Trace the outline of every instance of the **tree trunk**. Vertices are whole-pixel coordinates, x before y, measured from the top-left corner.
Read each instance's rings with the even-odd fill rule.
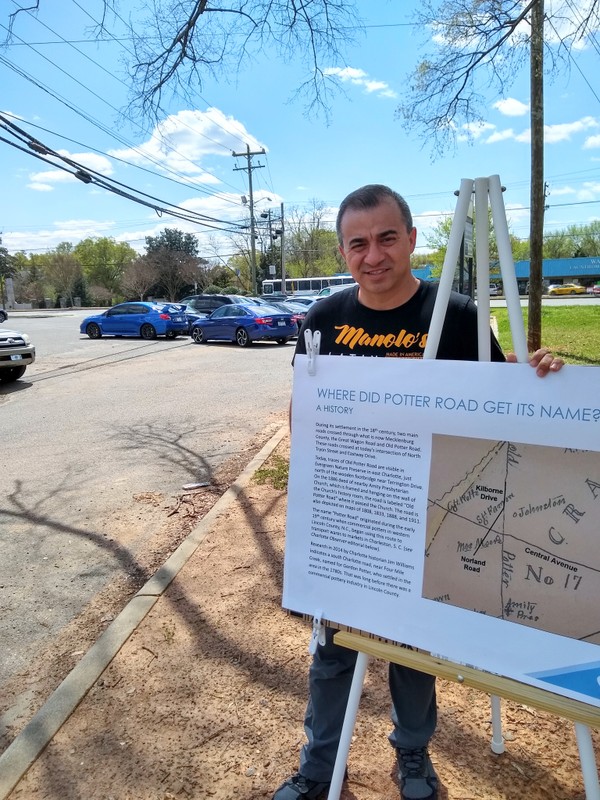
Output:
[[[541,346],[542,271],[543,251],[543,234],[545,203],[544,172],[544,117],[543,94],[543,41],[544,1],[539,0],[532,8],[531,23],[530,73],[531,91],[531,178],[530,201],[530,271],[529,294],[528,335],[528,348],[531,353]]]

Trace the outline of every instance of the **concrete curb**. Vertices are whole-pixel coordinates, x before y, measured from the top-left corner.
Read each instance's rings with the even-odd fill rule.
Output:
[[[129,602],[85,655],[51,695],[43,706],[0,756],[0,800],[5,800],[54,736],[73,712],[134,631],[141,623],[216,523],[220,515],[224,513],[247,485],[254,474],[267,459],[287,434],[289,429],[287,424],[279,429],[256,455],[234,482],[175,551]]]

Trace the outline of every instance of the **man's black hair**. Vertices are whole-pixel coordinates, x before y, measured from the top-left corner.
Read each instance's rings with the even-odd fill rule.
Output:
[[[402,196],[387,186],[380,184],[369,184],[355,190],[346,196],[340,205],[336,221],[336,231],[339,243],[343,244],[341,232],[341,226],[342,218],[346,211],[371,209],[377,206],[384,200],[388,198],[393,200],[399,207],[409,233],[413,228],[412,214],[407,202]]]

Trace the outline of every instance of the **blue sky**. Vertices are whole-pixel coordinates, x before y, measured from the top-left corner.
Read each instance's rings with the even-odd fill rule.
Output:
[[[410,203],[418,231],[417,252],[426,250],[426,231],[454,207],[461,179],[499,174],[506,191],[504,195],[510,229],[517,237],[529,236],[529,92],[527,66],[503,97],[491,93],[487,99],[485,123],[476,133],[473,145],[459,139],[457,149],[433,160],[430,142],[407,130],[395,114],[410,72],[428,47],[427,32],[416,30],[409,12],[398,2],[359,0],[357,4],[367,28],[340,58],[325,65],[339,89],[332,98],[328,117],[309,115],[295,91],[307,76],[301,57],[284,64],[273,52],[257,56],[240,75],[207,79],[192,104],[173,96],[158,129],[148,120],[127,120],[128,85],[122,62],[130,46],[119,18],[107,19],[115,40],[95,42],[90,29],[101,14],[102,0],[41,0],[39,13],[18,15],[12,42],[0,49],[0,112],[46,145],[116,181],[164,201],[213,217],[239,223],[248,215],[240,198],[249,194],[245,159],[232,157],[232,153],[265,148],[266,155],[254,158],[253,183],[257,212],[271,207],[276,214],[283,202],[287,215],[307,211],[314,201],[326,204],[331,221],[342,196],[364,183],[385,182],[402,193]],[[3,188],[0,199],[0,230],[7,249],[38,253],[90,236],[112,236],[143,252],[144,238],[171,225],[198,235],[201,253],[228,249],[214,230],[163,215],[74,178],[0,140],[0,164]],[[599,60],[596,50],[575,50],[569,71],[563,64],[545,88],[547,134],[545,153],[547,193],[546,233],[600,218],[600,100],[594,90]],[[0,24],[7,26],[9,10],[32,3],[12,0],[2,6]],[[119,9],[125,19],[137,3],[120,0]],[[17,141],[2,128],[0,135],[12,142]]]

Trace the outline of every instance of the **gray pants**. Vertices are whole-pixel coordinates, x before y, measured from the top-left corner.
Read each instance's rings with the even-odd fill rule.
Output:
[[[326,644],[318,647],[309,672],[309,698],[305,718],[305,731],[308,740],[301,751],[300,772],[309,779],[321,782],[330,782],[332,774],[358,652],[333,644],[334,629],[326,629]],[[389,684],[393,707],[392,718],[394,729],[388,738],[393,746],[411,749],[426,746],[433,734],[436,726],[437,715],[434,677],[390,662],[389,673]]]

